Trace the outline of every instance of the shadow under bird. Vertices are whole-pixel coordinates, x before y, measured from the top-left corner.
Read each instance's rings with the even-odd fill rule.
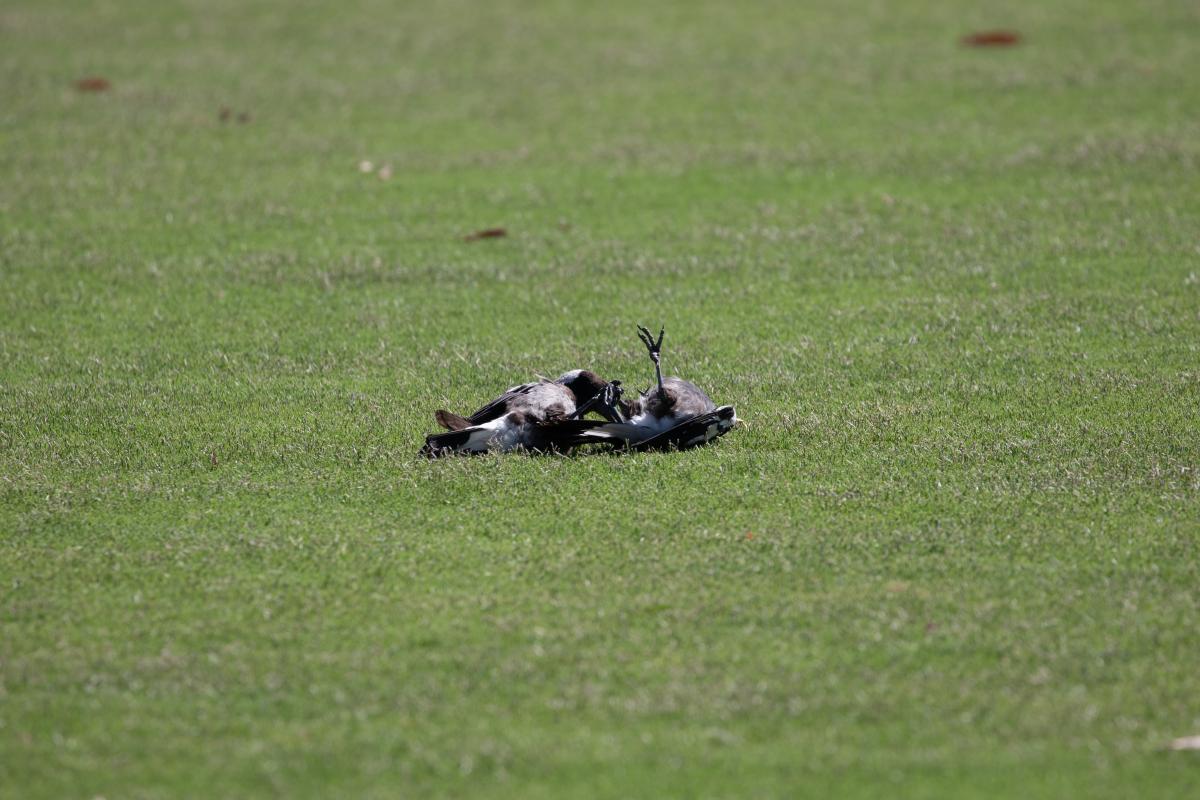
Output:
[[[734,407],[729,405],[718,407],[703,390],[693,383],[678,377],[663,378],[660,363],[662,342],[666,330],[662,328],[656,340],[645,327],[638,326],[639,337],[647,349],[654,366],[656,383],[630,402],[618,401],[617,409],[625,419],[605,422],[581,421],[574,424],[576,431],[571,444],[606,443],[638,450],[684,449],[706,444],[728,432],[739,422]]]
[[[445,410],[437,410],[435,420],[449,432],[428,436],[419,454],[431,457],[522,449],[540,451],[564,450],[571,447],[576,428],[568,423],[579,421],[584,414],[593,411],[613,421],[622,419],[617,406],[621,396],[620,381],[606,382],[594,372],[576,369],[565,373],[553,381],[546,378],[512,387],[466,418]]]

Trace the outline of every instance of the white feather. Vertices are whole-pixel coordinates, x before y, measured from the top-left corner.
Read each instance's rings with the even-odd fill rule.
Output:
[[[516,434],[516,426],[512,425],[507,415],[477,426],[462,429],[469,434],[467,439],[461,444],[454,448],[455,452],[464,453],[482,453],[492,449],[498,449],[503,450],[512,449]]]

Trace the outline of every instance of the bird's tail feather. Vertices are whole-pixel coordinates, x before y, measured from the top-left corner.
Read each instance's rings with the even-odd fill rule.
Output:
[[[450,431],[446,433],[429,435],[418,454],[431,458],[460,454],[483,453],[488,451],[490,441],[495,434],[494,429],[484,426],[473,426],[462,429]]]
[[[451,431],[460,431],[470,426],[471,422],[461,416],[445,410],[440,409],[435,412],[435,419],[438,425]]]

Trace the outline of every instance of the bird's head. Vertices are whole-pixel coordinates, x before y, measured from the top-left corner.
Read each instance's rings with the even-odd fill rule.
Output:
[[[600,376],[589,370],[577,369],[566,372],[557,378],[555,382],[565,386],[575,395],[577,404],[586,403],[602,390],[608,384]]]

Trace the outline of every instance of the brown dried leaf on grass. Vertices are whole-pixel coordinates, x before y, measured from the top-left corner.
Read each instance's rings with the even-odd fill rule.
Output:
[[[223,123],[229,122],[231,119],[235,119],[240,124],[247,124],[251,119],[251,115],[245,111],[237,112],[235,117],[233,110],[226,106],[222,106],[219,110],[218,115],[219,120]]]
[[[962,37],[961,42],[964,46],[975,47],[1002,47],[1013,46],[1019,43],[1021,39],[1020,34],[1014,31],[1004,30],[992,30],[972,33]]]
[[[480,230],[464,237],[464,241],[473,241],[492,238],[499,238],[507,236],[507,230],[502,227],[495,227]]]
[[[75,88],[82,92],[101,92],[108,91],[111,87],[111,83],[108,79],[97,76],[92,76],[79,79],[75,81]]]

